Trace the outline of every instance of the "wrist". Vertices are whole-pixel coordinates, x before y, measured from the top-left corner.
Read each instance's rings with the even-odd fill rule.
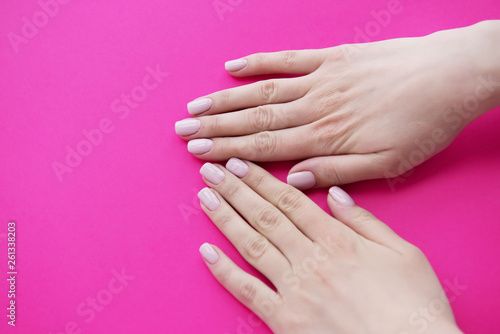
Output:
[[[426,332],[428,331],[423,331],[423,333],[434,334],[464,334],[459,328],[455,321],[453,320],[454,321],[449,321],[438,324],[437,325],[431,328],[427,328],[429,329],[428,333]]]
[[[474,88],[474,95],[483,103],[479,109],[477,117],[500,105],[500,20],[491,20],[489,21],[483,21],[469,27],[472,35],[475,50],[474,55],[475,59],[471,60],[474,65],[475,70],[476,84]]]
[[[437,79],[439,83],[440,95],[443,118],[446,124],[451,124],[452,131],[458,133],[470,123],[477,118],[500,105],[500,21],[484,21],[467,27],[440,31],[424,37],[422,45],[430,49],[430,58],[434,63]]]

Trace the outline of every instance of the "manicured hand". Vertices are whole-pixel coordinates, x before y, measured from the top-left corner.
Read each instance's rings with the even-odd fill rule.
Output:
[[[427,259],[419,250],[396,235],[389,227],[355,204],[349,195],[337,187],[330,188],[328,204],[336,219],[325,212],[296,188],[281,182],[255,164],[233,158],[224,167],[207,163],[200,170],[208,187],[198,193],[204,211],[247,261],[269,279],[274,288],[242,270],[217,247],[207,243],[201,246],[200,251],[213,275],[232,295],[254,312],[276,333],[318,334],[325,333],[381,333],[385,334],[432,333],[460,333],[445,293]],[[431,305],[439,304],[439,313],[429,314]]]
[[[302,189],[343,184],[362,180],[398,176],[444,149],[466,125],[483,113],[500,104],[500,32],[499,21],[488,21],[470,27],[439,32],[425,37],[400,39],[364,44],[342,46],[324,49],[253,54],[225,64],[230,74],[239,77],[276,73],[303,75],[292,78],[267,80],[213,93],[189,103],[188,110],[195,118],[176,122],[176,132],[188,141],[188,150],[201,159],[216,161],[237,157],[254,161],[268,161],[305,159],[290,170],[288,183]]]

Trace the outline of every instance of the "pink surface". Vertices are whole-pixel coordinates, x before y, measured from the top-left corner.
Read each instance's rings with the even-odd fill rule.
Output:
[[[185,143],[174,134],[174,122],[188,116],[185,103],[204,94],[250,81],[232,79],[224,70],[224,61],[255,52],[326,47],[355,41],[358,31],[374,20],[371,11],[385,9],[389,1],[266,1],[262,0],[152,1],[74,1],[48,8],[52,17],[40,15],[40,3],[33,1],[3,1],[0,7],[0,244],[1,277],[7,277],[6,241],[7,221],[17,221],[17,328],[7,326],[7,280],[0,280],[0,333],[269,333],[267,328],[256,320],[213,279],[198,254],[198,246],[206,241],[217,244],[246,269],[250,269],[200,210],[195,194],[204,185],[198,173],[202,163],[187,152]],[[456,280],[466,287],[452,303],[459,324],[466,333],[496,333],[500,327],[498,277],[500,273],[499,216],[500,163],[498,129],[500,114],[496,111],[476,121],[443,153],[416,169],[413,175],[391,190],[385,180],[364,182],[344,187],[360,205],[366,207],[426,253],[442,282]],[[500,4],[497,0],[453,1],[400,1],[403,10],[369,39],[374,40],[408,36],[417,36],[499,17]],[[93,131],[95,145],[80,144],[80,150],[93,150],[59,180],[52,166],[54,162],[64,163],[68,147],[75,149],[85,137],[84,132],[100,127],[108,131],[101,137]],[[23,34],[24,16],[33,22],[33,16],[42,27],[35,31],[24,28],[28,37],[14,48],[8,37]],[[132,93],[145,99],[127,111],[120,96]],[[292,164],[263,164],[283,180]],[[90,313],[86,298],[97,298],[105,304],[99,312]],[[319,205],[326,209],[326,189],[309,193]],[[143,80],[156,67],[168,75]],[[123,269],[128,277],[117,280]]]

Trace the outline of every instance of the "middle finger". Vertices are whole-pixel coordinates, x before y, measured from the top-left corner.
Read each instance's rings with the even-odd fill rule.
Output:
[[[196,118],[190,118],[176,122],[175,127],[177,134],[188,140],[198,138],[202,138],[223,137],[247,135],[265,131],[277,130],[300,126],[315,121],[313,113],[304,112],[309,108],[302,98],[292,102],[264,105],[252,108],[216,115],[212,115]]]

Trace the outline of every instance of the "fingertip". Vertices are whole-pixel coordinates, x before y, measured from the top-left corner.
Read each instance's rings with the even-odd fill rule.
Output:
[[[240,178],[241,178],[245,177],[248,173],[250,169],[249,163],[235,157],[231,157],[226,164],[226,169],[227,169],[232,173]]]
[[[339,187],[338,186],[334,186],[329,189],[329,193],[330,197],[334,200],[334,202],[342,206],[349,207],[354,206],[355,204],[354,200],[352,198],[349,194]]]
[[[247,59],[243,58],[239,58],[241,59],[237,59],[228,61],[225,62],[225,69],[232,74],[243,69],[247,66],[248,62]]]
[[[205,243],[200,246],[199,251],[202,257],[208,264],[213,265],[218,262],[219,258],[219,255],[217,251],[212,245],[208,243]]]
[[[315,177],[313,173],[309,171],[300,171],[302,172],[297,172],[289,174],[287,177],[287,183],[298,189],[302,190],[306,190],[315,187],[317,182]]]
[[[193,116],[203,113],[207,111],[212,107],[213,103],[212,99],[207,97],[203,97],[205,98],[199,98],[188,103],[187,104],[187,109],[189,114]]]
[[[187,151],[195,155],[199,155],[207,153],[212,150],[213,144],[213,140],[209,139],[192,139],[194,140],[190,140],[187,144]]]

